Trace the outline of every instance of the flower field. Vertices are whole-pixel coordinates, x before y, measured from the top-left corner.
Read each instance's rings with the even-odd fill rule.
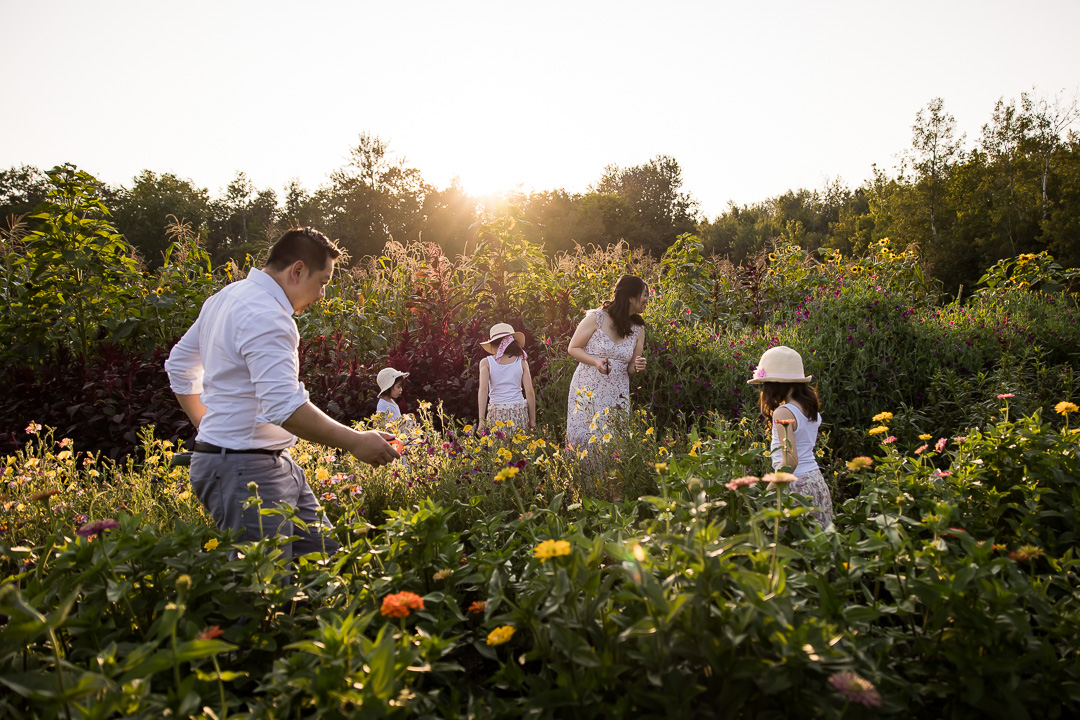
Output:
[[[1075,276],[1045,256],[1022,256],[991,268],[978,286],[961,298],[942,296],[909,249],[878,243],[865,257],[811,256],[791,244],[738,269],[701,254],[701,245],[686,235],[658,261],[620,246],[549,258],[521,238],[511,218],[481,228],[476,247],[456,260],[439,254],[437,247],[388,245],[385,257],[359,260],[334,279],[325,301],[300,317],[303,376],[313,399],[331,415],[367,427],[374,409],[374,372],[388,364],[411,373],[404,403],[415,415],[402,460],[376,470],[304,441],[291,450],[333,522],[342,550],[329,556],[281,557],[282,537],[242,544],[216,530],[187,485],[187,468],[171,462],[192,431],[171,404],[160,355],[193,318],[203,298],[246,272],[246,266],[211,268],[196,239],[178,233],[169,261],[154,275],[91,248],[102,241],[91,215],[57,215],[64,229],[31,238],[5,265],[9,295],[18,293],[35,269],[54,261],[45,249],[61,243],[98,281],[83,280],[92,293],[38,268],[33,292],[50,300],[35,312],[14,300],[0,319],[8,396],[2,402],[5,446],[0,460],[0,716],[13,718],[153,717],[1069,717],[1080,713],[1080,387],[1076,296],[1065,289]],[[630,270],[646,277],[654,294],[647,313],[647,371],[633,377],[633,411],[601,446],[605,461],[600,470],[563,446],[571,365],[565,344],[582,313],[604,299],[619,275]],[[761,352],[779,343],[799,349],[823,396],[819,462],[835,500],[835,525],[820,532],[805,499],[771,473],[756,396],[746,383]],[[506,425],[480,435],[475,428],[477,345],[493,322],[508,321],[525,332],[539,403],[534,433]],[[265,528],[289,510],[263,508]]]

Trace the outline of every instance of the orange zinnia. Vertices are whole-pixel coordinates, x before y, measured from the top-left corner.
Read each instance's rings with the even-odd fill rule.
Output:
[[[399,593],[387,595],[382,602],[381,614],[386,617],[397,618],[403,618],[409,616],[412,610],[424,610],[424,602],[422,598],[414,593],[405,591]]]

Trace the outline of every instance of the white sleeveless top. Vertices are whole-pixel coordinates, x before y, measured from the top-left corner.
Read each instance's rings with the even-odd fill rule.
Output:
[[[802,476],[819,469],[814,452],[816,441],[822,418],[820,413],[815,421],[809,421],[797,405],[790,403],[783,403],[777,409],[786,408],[796,417],[796,428],[793,433],[795,448],[799,462],[793,473],[798,476]],[[779,437],[777,425],[773,421],[771,451],[772,466],[777,469],[783,465],[783,445]]]
[[[494,360],[493,355],[487,358],[489,373],[489,384],[488,403],[524,403],[525,399],[522,389],[523,368],[521,356],[516,357],[514,362],[504,365],[500,364]]]

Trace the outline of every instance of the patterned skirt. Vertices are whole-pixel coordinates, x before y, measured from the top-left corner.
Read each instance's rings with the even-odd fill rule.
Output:
[[[834,516],[830,490],[820,470],[815,470],[801,476],[790,486],[794,492],[810,497],[812,506],[817,509],[810,513],[817,521],[821,529],[826,528],[832,521]]]
[[[512,423],[514,428],[528,431],[530,427],[528,404],[524,401],[517,403],[489,403],[487,407],[486,420],[486,427],[494,430],[497,422]]]

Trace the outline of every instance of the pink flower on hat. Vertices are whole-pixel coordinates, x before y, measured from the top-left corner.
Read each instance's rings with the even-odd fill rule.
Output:
[[[758,367],[754,375],[755,378],[760,379],[767,377],[767,373],[764,367]]]

